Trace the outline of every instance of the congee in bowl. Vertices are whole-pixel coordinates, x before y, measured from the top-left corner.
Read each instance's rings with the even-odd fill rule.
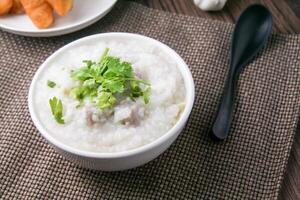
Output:
[[[44,69],[40,71],[31,90],[32,104],[36,117],[43,127],[53,138],[70,147],[84,151],[102,153],[109,153],[122,152],[143,146],[154,141],[168,132],[180,118],[186,106],[186,90],[182,75],[178,68],[178,64],[160,47],[149,42],[140,43],[137,39],[115,39],[113,40],[101,40],[75,46],[60,54],[50,61]]]

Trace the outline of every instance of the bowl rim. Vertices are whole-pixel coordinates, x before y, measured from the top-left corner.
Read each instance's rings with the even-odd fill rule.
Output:
[[[104,33],[96,34],[81,38],[70,43],[60,48],[48,57],[41,65],[35,73],[35,74],[30,85],[28,96],[28,102],[29,112],[32,120],[34,124],[40,133],[49,143],[62,150],[76,155],[85,157],[90,158],[116,158],[127,157],[142,153],[150,150],[164,144],[167,141],[174,135],[180,131],[185,125],[188,119],[193,107],[195,95],[195,88],[193,79],[192,74],[187,65],[184,61],[175,51],[165,44],[155,39],[142,35],[133,33],[117,32],[110,32]],[[33,98],[35,85],[39,77],[42,72],[55,57],[66,50],[80,44],[81,43],[89,40],[106,38],[107,37],[126,37],[139,39],[146,40],[152,44],[157,45],[161,48],[172,57],[173,57],[180,67],[178,68],[183,78],[185,86],[186,92],[186,104],[180,118],[173,127],[161,136],[149,143],[139,147],[132,149],[124,151],[118,152],[94,152],[83,150],[77,149],[64,143],[60,141],[54,137],[44,128],[37,115],[34,108]]]

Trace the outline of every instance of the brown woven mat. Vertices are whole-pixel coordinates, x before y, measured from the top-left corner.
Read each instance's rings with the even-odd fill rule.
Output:
[[[179,199],[276,199],[278,194],[295,132],[300,104],[300,36],[273,36],[263,53],[243,71],[239,84],[239,93],[230,136],[225,142],[215,143],[209,138],[208,133],[220,98],[228,64],[229,40],[233,25],[193,17],[181,16],[149,9],[133,3],[119,3],[109,15],[94,25],[76,33],[56,38],[30,38],[17,36],[0,31],[0,117],[0,198],[5,199],[131,199],[164,199],[168,198]],[[196,86],[196,99],[194,108],[188,124],[180,136],[170,149],[158,158],[144,166],[129,171],[110,173],[98,172],[80,168],[69,162],[59,155],[45,142],[32,123],[28,112],[27,95],[30,82],[39,65],[54,51],[65,44],[87,35],[111,31],[134,32],[155,38],[171,46],[185,59],[193,73]]]

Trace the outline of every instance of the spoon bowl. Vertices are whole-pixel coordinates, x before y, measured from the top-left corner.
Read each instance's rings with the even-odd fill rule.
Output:
[[[261,5],[256,4],[249,7],[241,14],[234,30],[231,45],[230,68],[233,68],[234,71],[237,68],[242,68],[249,63],[262,47],[266,44],[267,40],[270,35],[272,31],[272,16],[268,9]]]

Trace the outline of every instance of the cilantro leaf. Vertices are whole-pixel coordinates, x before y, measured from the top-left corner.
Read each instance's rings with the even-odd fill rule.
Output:
[[[63,110],[62,101],[57,98],[58,97],[54,97],[51,99],[49,99],[49,103],[50,105],[51,111],[54,117],[57,122],[57,123],[62,124],[64,124],[65,123],[63,117],[62,118],[63,112]]]
[[[119,57],[108,56],[109,50],[110,49],[106,48],[100,59],[98,63],[88,60],[84,61],[84,66],[71,72],[71,76],[75,81],[79,81],[79,85],[71,90],[70,95],[74,98],[78,100],[82,103],[85,98],[90,98],[94,102],[96,107],[100,109],[107,109],[111,108],[118,103],[118,99],[115,97],[128,97],[134,101],[141,96],[144,100],[145,104],[149,103],[150,97],[151,87],[149,83],[143,80],[136,79],[134,75],[134,71],[130,62],[122,61]]]
[[[73,88],[70,92],[70,96],[73,97],[73,98],[78,100],[81,101],[84,99],[86,93],[86,89],[85,91],[84,87],[77,87]]]
[[[102,88],[105,88],[105,90],[110,91],[112,93],[121,93],[123,92],[125,88],[125,84],[123,80],[119,79],[105,79],[102,84]]]
[[[93,77],[91,73],[91,69],[87,67],[85,67],[71,71],[71,77],[76,80],[84,81],[88,79]]]
[[[150,100],[151,91],[151,87],[148,87],[143,93],[143,97],[145,104],[148,104]]]
[[[111,57],[107,57],[107,65],[109,66],[103,75],[104,78],[108,78],[117,77],[121,78],[121,77],[125,78],[129,78],[133,77],[133,70],[131,66],[132,65],[127,62],[121,62],[119,58]]]
[[[96,106],[101,109],[104,109],[111,108],[116,104],[117,100],[113,95],[112,93],[108,92],[100,92],[96,98]]]
[[[56,83],[50,80],[48,80],[47,83],[48,87],[53,88],[56,86]]]
[[[95,79],[87,79],[89,80],[85,80],[83,83],[83,87],[89,88],[90,89],[97,88],[97,84]]]

